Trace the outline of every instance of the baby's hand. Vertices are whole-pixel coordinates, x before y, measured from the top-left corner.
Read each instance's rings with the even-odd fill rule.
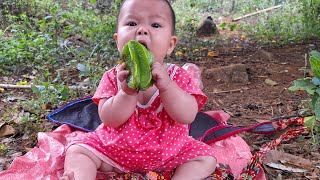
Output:
[[[131,95],[136,95],[138,92],[136,90],[129,88],[127,84],[126,79],[129,74],[129,72],[130,71],[126,70],[125,71],[126,63],[122,63],[122,64],[118,66],[118,78],[121,84],[121,88],[126,94]]]
[[[161,64],[158,62],[154,62],[152,66],[152,74],[155,86],[160,90],[158,91],[163,91],[167,89],[171,81],[171,80],[168,74],[166,65],[165,64]]]
[[[68,171],[64,172],[63,176],[58,179],[60,180],[75,180],[74,173],[73,171]]]

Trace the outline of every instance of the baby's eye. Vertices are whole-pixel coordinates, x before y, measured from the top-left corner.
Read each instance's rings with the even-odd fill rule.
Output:
[[[157,23],[153,23],[151,26],[155,28],[160,28],[161,26],[161,25]]]
[[[127,26],[135,26],[138,25],[134,22],[129,22],[128,21]]]

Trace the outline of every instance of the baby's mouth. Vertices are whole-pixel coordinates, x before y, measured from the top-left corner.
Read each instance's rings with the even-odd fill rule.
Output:
[[[149,50],[147,44],[144,42],[140,42],[139,40],[139,43],[146,47],[147,50]]]

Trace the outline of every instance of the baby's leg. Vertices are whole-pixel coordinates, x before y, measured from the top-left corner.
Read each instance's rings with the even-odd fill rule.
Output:
[[[104,169],[112,171],[113,167],[109,164],[110,167],[104,163],[95,155],[92,152],[85,148],[81,146],[77,145],[73,145],[68,148],[66,154],[64,168],[64,173],[63,177],[60,178],[60,180],[74,180],[72,179],[81,180],[94,180],[96,179],[97,171],[102,165],[103,164]]]
[[[175,172],[172,178],[172,180],[179,180],[183,179],[184,180],[200,180],[204,179],[210,175],[215,171],[216,165],[216,160],[214,157],[208,156],[199,156],[177,167]]]

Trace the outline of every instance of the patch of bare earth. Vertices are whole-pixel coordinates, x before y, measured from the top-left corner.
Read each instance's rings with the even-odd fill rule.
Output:
[[[259,49],[252,51],[233,50],[235,48],[219,48],[214,51],[219,52],[219,56],[195,62],[202,70],[202,78],[204,86],[204,92],[209,98],[204,110],[223,110],[231,115],[229,122],[234,124],[247,126],[284,116],[298,116],[300,101],[307,98],[306,94],[302,92],[287,90],[295,79],[304,77],[306,64],[306,54],[315,49],[319,51],[320,45],[320,41],[314,41],[304,44],[292,45],[279,48]],[[312,149],[310,136],[304,136],[294,140],[280,145],[277,150],[282,151],[300,157],[304,158],[312,164],[308,171],[303,173],[294,173],[284,170],[284,168],[272,168],[264,166],[268,179],[277,179],[281,178],[288,179],[317,179],[320,175],[319,169],[320,161],[319,150]],[[276,138],[285,131],[276,134],[268,135],[256,135],[248,133],[242,133],[240,136],[244,138],[251,147],[253,153],[257,151],[261,145]],[[247,77],[244,73],[242,72],[247,72]]]

